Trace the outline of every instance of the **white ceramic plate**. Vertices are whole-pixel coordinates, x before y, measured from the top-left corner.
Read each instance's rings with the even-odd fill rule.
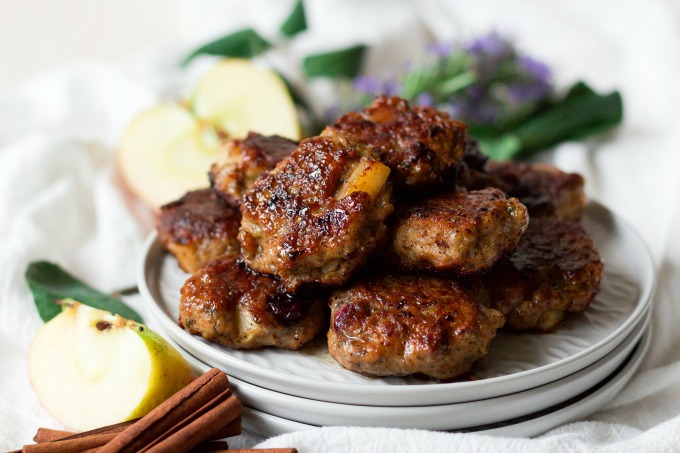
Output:
[[[628,336],[647,309],[654,284],[653,265],[648,251],[635,232],[620,219],[599,204],[590,203],[585,212],[583,224],[592,237],[605,263],[605,271],[600,293],[585,314],[571,318],[557,333],[546,335],[500,333],[492,344],[486,367],[478,369],[476,373],[482,380],[467,382],[437,383],[397,378],[372,379],[344,370],[328,354],[323,337],[295,352],[271,348],[253,351],[228,349],[191,335],[177,325],[179,306],[179,290],[188,276],[178,268],[175,258],[166,254],[153,233],[147,241],[139,279],[139,287],[149,311],[159,320],[167,334],[193,355],[212,366],[218,366],[237,378],[262,387],[291,395],[340,403],[382,406],[419,406],[456,403],[490,398],[530,389],[563,378],[592,364],[612,351]]]
[[[632,353],[622,366],[600,384],[567,402],[558,406],[518,419],[508,421],[500,426],[489,426],[464,431],[505,437],[533,437],[566,423],[576,421],[593,413],[610,401],[624,388],[639,367],[650,345],[650,333],[648,329]],[[314,425],[301,423],[285,419],[250,408],[244,406],[243,427],[247,429],[267,437],[281,434],[287,432],[299,431],[318,428]]]
[[[599,383],[609,376],[627,359],[649,324],[648,314],[641,321],[630,335],[612,352],[592,365],[569,376],[540,387],[517,393],[484,400],[444,405],[393,407],[352,405],[333,403],[292,396],[253,385],[231,377],[231,384],[243,405],[297,422],[327,426],[374,426],[439,430],[449,430],[475,427],[505,421],[537,412],[567,401]],[[180,349],[184,356],[199,373],[205,372],[211,367]],[[165,333],[161,327],[158,332]]]
[[[536,436],[563,424],[579,420],[595,412],[614,398],[626,385],[631,379],[639,367],[650,346],[651,326],[646,329],[636,348],[628,360],[606,380],[596,387],[590,389],[573,399],[550,409],[508,423],[501,426],[491,427],[492,426],[482,427],[476,432],[497,436],[512,437],[531,437]]]
[[[265,437],[271,437],[291,432],[308,430],[318,428],[317,426],[299,423],[269,414],[244,406],[242,416],[242,424],[243,428],[250,431]]]

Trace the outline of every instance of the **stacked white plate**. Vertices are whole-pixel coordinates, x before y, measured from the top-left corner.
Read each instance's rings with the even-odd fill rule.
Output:
[[[265,435],[270,435],[318,426],[375,426],[482,432],[508,436],[533,436],[558,425],[588,415],[606,403],[622,389],[637,369],[648,347],[650,302],[654,284],[653,264],[645,245],[630,227],[601,205],[590,203],[582,221],[606,264],[600,292],[586,313],[570,318],[556,333],[539,335],[502,332],[494,340],[488,358],[474,371],[479,380],[461,382],[439,383],[408,378],[366,378],[343,369],[329,356],[323,337],[297,351],[270,349],[249,351],[231,349],[207,342],[178,327],[179,291],[188,276],[178,268],[175,258],[166,254],[154,234],[148,240],[143,259],[139,285],[146,304],[150,326],[176,344],[198,370],[217,367],[228,373],[238,396],[246,407],[244,423],[247,428]]]

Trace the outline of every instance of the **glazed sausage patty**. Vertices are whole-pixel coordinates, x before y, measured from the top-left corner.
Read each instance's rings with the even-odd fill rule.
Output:
[[[508,198],[500,189],[489,188],[470,192],[461,190],[442,196],[429,199],[405,209],[397,218],[391,243],[391,250],[400,266],[410,270],[427,270],[448,271],[465,275],[474,274],[488,269],[498,260],[513,251],[526,229],[528,221],[527,210],[516,198]]]
[[[327,308],[324,298],[309,295],[299,296],[286,293],[277,279],[250,271],[233,257],[226,256],[212,260],[187,280],[181,290],[179,324],[190,333],[232,348],[250,349],[271,346],[288,349],[297,349],[310,340],[327,326]]]
[[[212,189],[204,189],[190,192],[178,200],[162,206],[157,224],[159,238],[167,250],[175,255],[181,268],[186,272],[191,273],[195,272],[206,262],[210,259],[225,254],[238,255],[240,247],[237,237],[241,218],[240,210],[225,203]]]
[[[342,136],[351,141],[372,145],[378,159],[392,170],[390,178],[397,190],[420,188],[438,188],[448,175],[452,174],[463,157],[467,127],[464,123],[451,119],[446,113],[427,107],[410,107],[407,101],[398,97],[378,97],[367,109],[360,112],[350,112],[325,129],[322,135]]]
[[[230,203],[238,205],[246,191],[250,189],[259,175],[274,168],[276,164],[292,153],[298,144],[288,139],[278,136],[263,136],[251,131],[246,138],[241,140],[237,139],[227,142],[218,154],[216,163],[212,165],[209,174],[212,187]]]
[[[585,207],[584,181],[583,177],[575,173],[566,173],[551,165],[538,163],[499,162],[489,161],[486,167],[489,173],[500,178],[502,182],[500,186],[506,193],[517,198],[526,205],[532,218],[544,217],[559,218],[570,220],[579,220]]]
[[[359,373],[375,376],[422,374],[437,379],[450,379],[469,371],[475,362],[486,355],[490,341],[494,338],[496,331],[503,323],[503,314],[482,304],[489,298],[479,280],[465,283],[451,279],[422,276],[398,276],[384,275],[363,280],[335,293],[331,298],[331,324],[328,335],[329,352],[343,367]]]
[[[387,229],[384,220],[393,210],[390,184],[384,179],[377,185],[374,197],[361,190],[345,193],[345,183],[363,164],[383,166],[369,156],[366,146],[358,145],[338,137],[314,137],[302,141],[299,147],[270,172],[262,174],[244,197],[241,207],[243,218],[239,235],[244,260],[253,270],[278,276],[289,290],[293,290],[303,283],[340,284],[348,280],[354,271],[363,264],[374,251],[384,245]]]
[[[520,330],[550,331],[555,329],[564,318],[567,312],[583,312],[598,293],[603,271],[603,264],[590,237],[579,223],[560,219],[531,219],[527,232],[519,243],[517,249],[507,262],[496,267],[482,278],[489,292],[492,306],[506,315],[508,326]]]

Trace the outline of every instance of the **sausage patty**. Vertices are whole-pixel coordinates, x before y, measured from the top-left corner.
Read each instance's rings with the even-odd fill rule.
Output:
[[[240,204],[243,196],[252,186],[259,175],[274,168],[276,164],[292,153],[298,144],[288,139],[278,136],[263,136],[251,131],[246,138],[230,140],[218,153],[217,160],[210,169],[209,175],[212,187],[229,202],[236,205]]]
[[[158,235],[165,248],[175,255],[181,268],[186,272],[191,273],[195,272],[206,262],[210,259],[225,254],[238,255],[240,247],[237,237],[241,218],[240,210],[224,202],[212,189],[204,189],[190,192],[178,200],[162,206],[157,224]]]
[[[520,330],[528,329],[547,332],[555,329],[568,312],[583,312],[598,293],[603,271],[603,264],[590,237],[579,223],[567,220],[532,218],[525,236],[521,239],[515,252],[506,263],[501,264],[484,276],[483,280],[489,292],[492,306],[507,316],[507,326]]]
[[[350,112],[325,129],[322,135],[342,136],[351,141],[371,145],[378,159],[391,169],[390,179],[397,190],[420,188],[439,188],[447,176],[451,175],[463,157],[467,127],[464,123],[451,119],[447,113],[427,107],[419,107],[411,108],[406,100],[395,97],[380,96],[368,108],[360,112]]]
[[[421,374],[438,379],[450,379],[469,371],[475,362],[487,354],[489,344],[498,329],[503,323],[503,314],[482,304],[489,299],[479,280],[465,283],[451,279],[435,277],[384,275],[365,279],[335,293],[331,298],[331,324],[328,335],[329,352],[343,367],[362,374],[378,376]]]
[[[502,180],[500,187],[511,196],[517,197],[529,209],[529,213],[532,218],[544,217],[559,218],[570,220],[579,220],[585,207],[584,180],[581,175],[574,173],[566,173],[549,164],[535,163],[501,162],[489,161],[486,167],[489,172]]]
[[[390,185],[384,178],[375,186],[374,197],[362,190],[346,192],[346,182],[365,165],[382,165],[370,157],[366,146],[358,145],[338,137],[314,137],[302,141],[299,147],[270,172],[262,174],[244,197],[241,207],[243,218],[239,235],[244,260],[253,270],[278,276],[289,290],[293,290],[303,283],[340,284],[348,280],[354,271],[364,263],[374,251],[384,245],[387,231],[384,220],[393,210]]]
[[[411,270],[427,270],[448,271],[465,275],[474,274],[488,269],[498,260],[513,251],[526,229],[528,221],[527,210],[516,198],[508,198],[500,189],[488,188],[482,190],[469,192],[462,190],[427,200],[407,208],[401,212],[395,224],[393,237],[390,244],[392,253],[401,267]]]
[[[212,260],[187,280],[181,290],[179,324],[190,333],[232,348],[250,349],[271,346],[288,349],[297,349],[327,327],[327,310],[325,299],[314,295],[294,295],[285,292],[277,279],[250,271],[233,257],[226,256]]]

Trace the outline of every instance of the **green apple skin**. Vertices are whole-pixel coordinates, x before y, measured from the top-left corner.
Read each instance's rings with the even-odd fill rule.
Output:
[[[130,321],[128,328],[135,331],[144,342],[149,352],[151,361],[151,368],[156,371],[149,377],[147,392],[134,410],[127,416],[127,420],[142,417],[173,395],[192,381],[195,377],[193,372],[189,365],[176,349],[169,344],[159,335],[143,325]]]
[[[40,402],[51,415],[68,428],[83,431],[136,418],[143,416],[193,380],[195,376],[185,359],[160,336],[146,326],[102,310],[95,309],[72,300],[65,300],[63,311],[40,329],[31,346],[28,359],[30,380]]]

